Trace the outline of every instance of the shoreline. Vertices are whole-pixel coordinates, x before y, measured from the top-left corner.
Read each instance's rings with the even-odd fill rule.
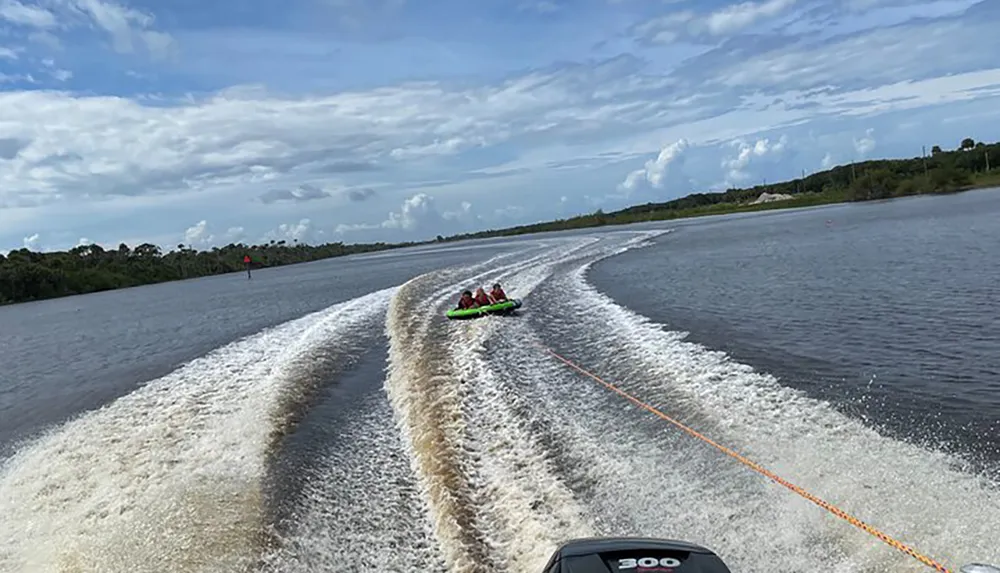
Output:
[[[67,251],[37,253],[23,248],[0,256],[0,306],[4,306],[140,286],[291,265],[351,255],[438,244],[614,226],[774,210],[788,210],[845,203],[879,201],[922,195],[945,195],[1000,187],[1000,169],[989,169],[991,156],[1000,164],[1000,144],[977,144],[966,139],[959,150],[943,151],[936,147],[931,156],[903,159],[885,159],[842,165],[797,179],[716,193],[696,193],[665,202],[636,205],[606,214],[600,209],[592,213],[563,219],[401,243],[333,243],[313,245],[275,241],[261,245],[232,244],[200,252],[182,245],[164,254],[159,247],[147,243],[131,248],[123,243],[113,250],[96,245],[79,246]],[[791,197],[786,199],[757,202],[763,194]]]
[[[837,196],[842,194],[832,193],[828,196],[821,194],[810,197],[803,196],[752,205],[748,204],[735,204],[721,203],[717,209],[708,209],[694,213],[650,219],[650,221],[687,219],[698,218],[708,216],[755,212],[773,210],[790,210],[821,206],[854,203],[864,203],[876,201],[890,201],[921,196],[943,196],[952,195],[979,190],[1000,189],[1000,178],[996,181],[976,183],[951,191],[936,193],[926,193],[910,195],[904,195],[866,201],[859,201]],[[615,225],[625,225],[633,223],[608,223]]]
[[[584,215],[568,219],[538,223],[503,229],[483,231],[444,238],[443,242],[543,233],[561,230],[581,229],[649,222],[696,218],[700,217],[772,210],[781,210],[847,203],[857,203],[889,200],[917,196],[935,196],[950,195],[984,189],[1000,188],[1000,169],[992,172],[971,175],[959,185],[945,185],[941,191],[924,191],[882,195],[863,198],[852,197],[850,188],[831,189],[818,192],[801,192],[792,194],[790,199],[751,204],[749,200],[756,199],[759,195],[748,198],[748,202],[717,202],[689,208],[665,208],[661,206],[687,199],[691,196],[665,203],[630,207],[616,212],[606,214],[599,210],[591,215]],[[753,189],[761,193],[768,192],[764,186]],[[745,194],[747,190],[737,190]],[[768,187],[775,187],[782,184],[776,184]]]
[[[388,244],[380,248],[347,253],[283,264],[281,263],[257,269],[299,265],[323,260],[437,244],[502,237],[511,237],[521,235],[539,235],[567,230],[579,230],[653,222],[693,219],[705,217],[766,211],[786,210],[791,211],[808,208],[853,203],[863,203],[871,201],[854,201],[841,195],[843,193],[830,193],[813,196],[803,196],[752,205],[728,204],[724,203],[716,204],[706,208],[687,211],[675,211],[652,214],[648,217],[636,220],[624,221],[609,221],[605,223],[575,227],[571,229],[551,229],[521,233],[501,234],[504,230],[492,235],[482,237],[423,241],[398,245]],[[0,301],[0,308],[10,306],[132,288],[230,274],[243,274],[245,270],[233,270],[217,273],[201,274],[173,279],[138,283],[119,287],[18,301]],[[972,184],[950,192],[892,197],[880,200],[886,202],[910,197],[954,195],[970,191],[996,189],[1000,190],[997,180]]]

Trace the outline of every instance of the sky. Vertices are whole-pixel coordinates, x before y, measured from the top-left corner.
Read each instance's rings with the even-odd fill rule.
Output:
[[[963,138],[1000,141],[1000,3],[996,0],[435,0],[213,0],[131,0],[0,0],[0,249],[66,250],[80,244],[188,246],[202,250],[231,243],[282,240],[310,243],[414,240],[533,222],[788,178],[868,157],[913,157],[934,145],[955,149]]]

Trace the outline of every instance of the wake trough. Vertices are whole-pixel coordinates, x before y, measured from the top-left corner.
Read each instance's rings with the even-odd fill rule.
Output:
[[[120,399],[69,422],[21,448],[0,470],[0,572],[88,572],[241,571],[253,566],[270,535],[263,489],[270,449],[315,381],[309,374],[320,362],[329,364],[350,358],[352,340],[363,340],[372,323],[382,320],[393,290],[385,290],[350,301],[225,346]]]
[[[432,516],[434,533],[449,571],[539,571],[558,542],[581,535],[648,535],[690,539],[716,549],[737,572],[806,571],[862,572],[921,571],[926,567],[707,447],[552,360],[537,344],[549,346],[645,400],[813,492],[948,563],[1000,560],[1000,498],[995,485],[970,471],[956,458],[884,437],[864,425],[720,353],[685,341],[686,334],[649,321],[604,296],[586,282],[586,271],[595,261],[645,244],[656,235],[624,232],[567,240],[561,246],[456,283],[428,275],[402,285],[389,310],[390,372],[386,385]],[[460,288],[502,280],[510,295],[526,300],[522,315],[453,324],[439,318]]]
[[[888,438],[821,403],[625,308],[587,284],[586,271],[595,261],[666,238],[662,232],[618,232],[525,241],[522,248],[473,265],[434,272],[232,343],[100,409],[81,416],[24,445],[0,470],[0,571],[217,571],[316,572],[356,570],[539,573],[552,550],[566,538],[595,535],[645,535],[688,539],[715,549],[736,572],[870,572],[923,571],[925,567],[639,409],[555,361],[541,347],[548,346],[647,402],[857,516],[952,565],[975,561],[1000,562],[1000,495],[995,484],[965,468],[957,458]],[[274,469],[285,439],[329,383],[354,384],[349,366],[371,349],[387,347],[384,372],[351,399],[349,420],[332,419],[296,487],[276,500],[268,483],[288,477]],[[450,323],[442,316],[461,289],[498,281],[525,304],[519,315]],[[275,523],[274,506],[282,506],[286,521]]]

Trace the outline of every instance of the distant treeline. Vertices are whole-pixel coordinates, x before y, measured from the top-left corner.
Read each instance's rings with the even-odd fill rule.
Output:
[[[1000,144],[986,144],[966,138],[955,151],[945,151],[935,145],[928,156],[894,160],[874,160],[839,166],[801,178],[783,182],[715,193],[698,193],[663,203],[650,203],[607,213],[599,210],[591,214],[541,223],[437,238],[433,241],[397,243],[353,244],[333,243],[314,246],[275,240],[263,245],[230,244],[207,251],[198,251],[182,245],[166,253],[151,243],[132,248],[124,244],[112,251],[96,245],[79,246],[67,251],[41,253],[22,248],[0,256],[0,304],[37,300],[245,270],[244,257],[250,256],[252,268],[276,266],[429,243],[574,229],[743,211],[784,208],[847,201],[863,201],[930,193],[949,193],[977,187],[1000,185],[1000,170],[996,170],[996,163],[1000,163]],[[791,195],[793,199],[757,204],[752,203],[764,192]]]
[[[704,215],[806,206],[849,201],[867,201],[912,195],[950,193],[979,187],[1000,186],[1000,143],[986,144],[966,137],[955,151],[946,151],[935,145],[927,155],[906,159],[866,161],[838,166],[797,179],[743,189],[733,188],[722,192],[693,194],[667,202],[639,205],[608,213],[598,210],[590,214],[547,222],[438,238],[442,241],[516,235],[552,231],[663,220]],[[763,193],[792,195],[793,199],[753,204]]]
[[[262,245],[232,244],[206,251],[199,251],[181,245],[165,254],[158,246],[146,243],[133,248],[123,243],[115,250],[106,250],[98,245],[78,246],[68,251],[50,252],[34,252],[24,248],[10,252],[6,257],[0,254],[0,304],[59,297],[246,270],[244,256],[250,256],[250,269],[285,265],[412,245],[417,243],[391,244],[387,243],[353,244],[332,243],[315,246],[283,241],[273,241]]]

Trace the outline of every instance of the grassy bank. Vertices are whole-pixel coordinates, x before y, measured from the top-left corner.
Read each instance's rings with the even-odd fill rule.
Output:
[[[872,160],[838,166],[797,179],[742,189],[735,188],[715,193],[697,193],[666,202],[639,205],[608,213],[599,210],[591,214],[553,221],[439,238],[445,241],[513,235],[703,216],[812,206],[844,202],[878,200],[922,194],[942,194],[1000,185],[1000,144],[985,144],[966,139],[955,151],[944,151],[935,146],[929,156],[890,160]],[[791,196],[788,200],[754,204],[763,193]]]
[[[644,221],[655,221],[749,212],[783,209],[799,208],[846,202],[850,200],[845,191],[835,190],[829,190],[820,192],[796,194],[789,199],[758,203],[739,203],[731,202],[719,203],[698,207],[676,210],[652,211]]]
[[[667,220],[705,216],[783,209],[790,209],[851,202],[855,201],[847,190],[832,189],[819,192],[809,192],[793,195],[791,199],[753,204],[728,202],[686,209],[654,211],[644,220],[649,221]],[[953,188],[941,193],[958,192],[996,187],[1000,189],[1000,170],[976,174],[971,177],[969,184]],[[892,195],[898,197],[916,194]]]
[[[997,170],[988,172],[974,174],[972,178],[972,184],[969,189],[1000,187],[1000,167]]]
[[[124,243],[111,251],[95,245],[77,247],[68,251],[41,253],[22,248],[0,257],[0,305],[233,272],[244,270],[244,256],[250,256],[252,268],[284,265],[429,243],[515,235],[755,211],[796,208],[853,201],[877,200],[914,195],[948,193],[1000,185],[1000,144],[982,144],[966,138],[956,150],[946,152],[935,145],[930,155],[905,159],[867,161],[838,166],[797,179],[743,189],[731,189],[715,193],[697,193],[671,201],[633,206],[609,214],[599,210],[590,214],[534,224],[436,238],[431,241],[400,243],[306,245],[275,240],[263,245],[233,244],[201,252],[182,245],[164,254],[156,245],[144,244],[132,248]],[[785,200],[756,203],[762,193],[790,196]]]

